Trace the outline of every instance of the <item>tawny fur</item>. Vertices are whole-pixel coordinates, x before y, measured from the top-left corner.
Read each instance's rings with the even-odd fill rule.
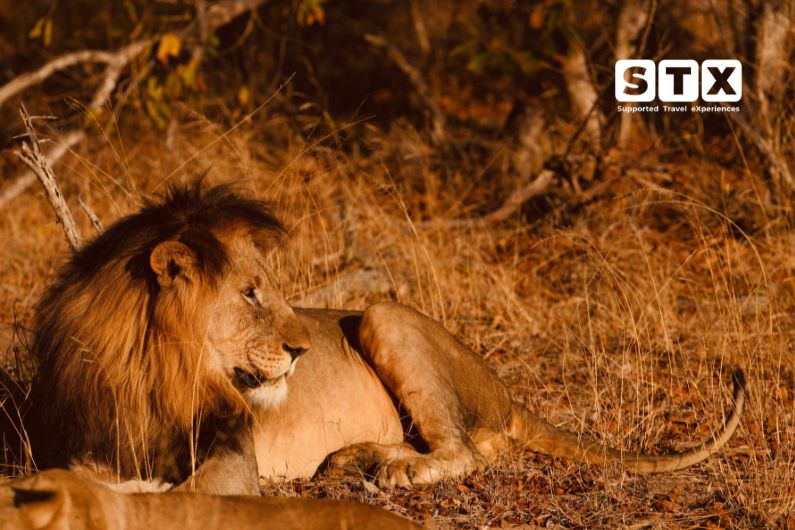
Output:
[[[411,530],[420,528],[410,521],[377,508],[348,501],[293,498],[223,497],[184,493],[124,494],[113,491],[105,486],[65,470],[52,470],[26,478],[0,483],[0,530],[107,530],[114,529],[143,530],[157,529],[164,530],[230,529],[247,530],[339,530],[352,529]]]

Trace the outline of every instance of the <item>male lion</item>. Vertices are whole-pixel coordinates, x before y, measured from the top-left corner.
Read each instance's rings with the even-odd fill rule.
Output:
[[[118,529],[163,530],[226,529],[247,530],[344,530],[348,529],[419,530],[420,527],[410,521],[375,507],[349,501],[284,498],[217,496],[190,493],[138,494],[125,494],[114,491],[106,486],[64,470],[50,470],[26,478],[0,482],[0,530],[101,530]]]
[[[225,187],[204,190],[198,186],[173,189],[166,198],[121,221],[77,253],[41,303],[34,344],[40,371],[36,383],[37,439],[45,441],[34,455],[42,465],[87,464],[117,470],[121,478],[142,476],[187,483],[205,491],[235,493],[256,491],[257,468],[261,477],[311,477],[328,456],[332,471],[368,471],[383,485],[408,487],[458,477],[482,466],[512,439],[544,453],[596,463],[619,461],[635,472],[671,471],[699,462],[722,447],[736,430],[745,399],[742,372],[735,373],[734,409],[720,433],[700,448],[667,456],[649,456],[614,450],[552,426],[513,402],[507,389],[483,361],[436,322],[410,308],[392,303],[378,303],[361,312],[290,308],[272,282],[263,258],[283,232],[266,204],[238,196]],[[405,441],[398,405],[408,413],[427,450],[421,453]]]

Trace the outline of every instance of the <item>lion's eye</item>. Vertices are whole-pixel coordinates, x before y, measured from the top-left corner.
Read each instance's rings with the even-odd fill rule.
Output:
[[[258,300],[255,287],[251,286],[243,290],[242,293],[243,295],[249,303],[257,304]]]

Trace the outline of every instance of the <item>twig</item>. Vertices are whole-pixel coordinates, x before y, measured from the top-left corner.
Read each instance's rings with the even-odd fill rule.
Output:
[[[97,234],[100,235],[104,232],[104,225],[96,214],[93,210],[87,203],[83,201],[82,197],[78,197],[78,203],[85,213],[89,219]]]
[[[20,75],[0,87],[0,107],[6,101],[26,89],[42,82],[58,71],[83,63],[103,63],[108,64],[102,85],[95,95],[92,105],[101,93],[109,95],[116,83],[108,89],[109,79],[115,70],[120,70],[152,43],[151,39],[130,44],[114,52],[98,50],[86,50],[70,53],[56,58],[34,71]],[[105,102],[103,98],[97,106]]]
[[[431,113],[432,129],[431,135],[435,144],[443,143],[446,137],[446,119],[444,114],[432,96],[431,89],[417,69],[413,67],[402,52],[383,37],[378,35],[367,34],[363,37],[368,43],[376,47],[384,49],[387,55],[406,76],[415,89],[425,105]]]
[[[85,133],[81,130],[69,132],[59,137],[54,146],[46,153],[45,157],[48,165],[52,166],[74,146],[85,138]],[[36,174],[32,171],[28,171],[18,178],[0,194],[0,209],[30,186],[36,179]]]
[[[423,53],[426,54],[430,52],[431,46],[430,42],[423,18],[424,18],[417,3],[417,0],[411,0],[410,11],[418,43]]]
[[[464,218],[423,222],[421,226],[440,228],[480,227],[506,220],[521,207],[524,202],[545,192],[553,182],[554,173],[546,168],[531,182],[525,186],[513,192],[503,203],[500,207],[484,216],[476,218]]]
[[[32,121],[25,107],[21,104],[20,112],[28,137],[28,142],[23,142],[21,150],[16,152],[17,156],[36,174],[46,191],[48,199],[55,212],[57,217],[63,228],[68,242],[74,252],[80,247],[80,238],[74,220],[61,192],[57,181],[45,157],[41,151],[38,138],[32,125]]]
[[[96,51],[86,51],[69,54],[55,59],[34,72],[19,76],[0,88],[0,107],[4,101],[25,89],[43,81],[57,71],[82,62],[102,62],[107,64],[102,81],[94,94],[88,108],[89,112],[98,109],[109,99],[125,67],[136,57],[151,46],[152,39],[133,43],[114,52]],[[85,138],[86,134],[81,130],[74,130],[64,134],[56,147],[44,159],[48,166],[52,165],[74,146]],[[35,181],[36,174],[34,170],[22,175],[0,195],[0,207],[2,207],[24,191]]]
[[[129,44],[113,52],[101,50],[83,50],[66,54],[50,61],[38,69],[18,76],[0,87],[0,107],[10,98],[28,88],[44,81],[55,73],[78,64],[91,63],[104,63],[108,65],[105,72],[102,84],[95,94],[88,108],[97,108],[103,104],[115,87],[119,76],[124,67],[153,43],[155,39],[147,39]],[[224,25],[243,13],[264,4],[267,0],[228,0],[215,3],[209,9],[203,10],[197,21],[201,34],[206,34]]]

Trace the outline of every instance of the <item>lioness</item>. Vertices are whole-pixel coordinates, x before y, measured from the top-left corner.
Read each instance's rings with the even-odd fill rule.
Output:
[[[154,530],[232,529],[241,530],[330,530],[339,529],[408,530],[421,528],[410,521],[368,505],[348,501],[305,499],[300,498],[224,497],[190,493],[152,493],[124,494],[65,470],[50,470],[22,479],[0,482],[0,530],[104,530],[109,529]]]
[[[479,468],[514,439],[532,449],[562,457],[602,464],[618,460],[635,472],[672,471],[699,462],[722,447],[737,427],[745,398],[741,371],[735,375],[734,408],[721,432],[700,448],[668,456],[647,456],[605,448],[602,444],[555,428],[512,401],[509,392],[481,358],[459,342],[438,323],[412,309],[393,303],[374,304],[362,312],[291,308],[274,285],[264,258],[284,232],[266,204],[240,196],[224,187],[207,189],[198,186],[174,188],[165,198],[116,223],[101,236],[77,252],[40,304],[33,345],[40,369],[34,385],[34,457],[39,465],[78,465],[123,478],[154,477],[216,493],[256,493],[258,477],[311,477],[328,456],[332,471],[371,471],[382,485],[408,487],[461,476]],[[398,405],[406,410],[426,449],[423,453],[405,442]]]

